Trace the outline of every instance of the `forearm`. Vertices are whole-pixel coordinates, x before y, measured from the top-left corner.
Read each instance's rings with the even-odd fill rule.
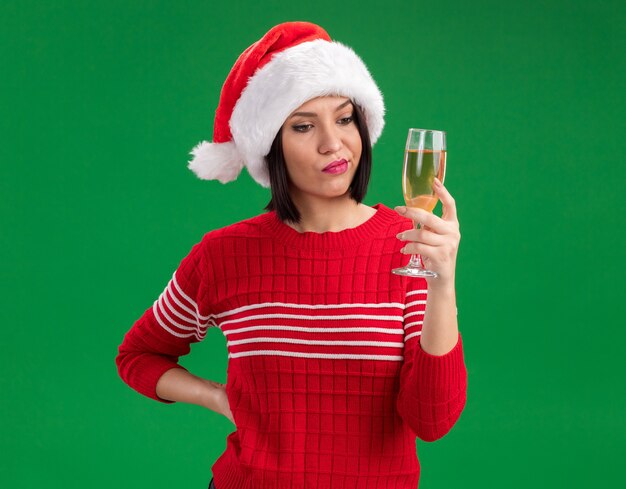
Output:
[[[398,412],[419,438],[425,441],[434,441],[448,433],[460,416],[465,406],[467,385],[467,374],[464,361],[462,338],[459,334],[456,344],[452,350],[443,355],[430,355],[418,344],[421,338],[416,343],[411,342],[401,377],[401,383],[397,403]]]
[[[432,355],[443,355],[451,351],[458,341],[458,331],[456,297],[454,285],[454,281],[440,285],[430,285],[438,279],[435,279],[429,283],[426,307],[420,340],[420,343],[423,350]]]
[[[426,303],[419,303],[420,294],[412,294],[410,299],[419,298],[409,304],[410,322],[419,319],[419,314],[413,315],[420,310],[424,312],[421,333],[415,342],[410,339],[405,345],[405,361],[400,376],[401,382],[397,404],[398,412],[419,438],[425,441],[433,441],[445,435],[457,421],[464,407],[466,396],[467,375],[464,363],[462,343],[457,324],[455,294],[453,287],[448,287],[443,281],[433,285],[429,282]]]
[[[172,401],[189,403],[199,405],[223,415],[222,408],[219,403],[219,390],[223,389],[222,384],[196,376],[184,369],[180,368],[172,368],[164,373],[159,379],[156,386],[156,393],[160,398]]]

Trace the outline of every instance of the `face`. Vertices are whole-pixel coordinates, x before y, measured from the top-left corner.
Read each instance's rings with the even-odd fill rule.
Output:
[[[287,169],[291,197],[296,202],[300,202],[304,199],[318,199],[344,197],[349,195],[349,188],[361,158],[362,144],[358,129],[354,120],[352,103],[347,97],[325,96],[309,100],[292,112],[282,127],[282,148]]]

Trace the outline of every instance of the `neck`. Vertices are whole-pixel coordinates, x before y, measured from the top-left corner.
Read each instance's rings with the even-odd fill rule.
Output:
[[[349,193],[345,195],[337,198],[305,199],[292,198],[301,215],[301,219],[299,223],[288,223],[292,228],[299,232],[314,232],[318,233],[331,232],[338,232],[350,228],[356,227],[368,220],[377,210],[363,204],[358,203],[351,199]]]

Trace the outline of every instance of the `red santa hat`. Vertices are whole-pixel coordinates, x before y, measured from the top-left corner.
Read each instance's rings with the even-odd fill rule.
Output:
[[[381,134],[384,124],[384,107],[382,95],[362,60],[351,48],[332,40],[322,27],[306,22],[289,22],[275,26],[240,55],[224,83],[215,116],[213,142],[202,141],[190,151],[193,157],[188,166],[199,178],[227,183],[236,179],[244,165],[255,181],[266,188],[270,186],[268,171],[264,160],[276,135],[287,118],[295,109],[312,98],[328,95],[338,95],[348,97],[363,110],[372,146]]]

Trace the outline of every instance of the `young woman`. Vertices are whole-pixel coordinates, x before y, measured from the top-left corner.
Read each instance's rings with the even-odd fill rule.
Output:
[[[196,145],[190,167],[202,179],[235,180],[244,165],[256,182],[271,189],[271,199],[264,214],[206,233],[179,265],[162,294],[126,334],[116,359],[121,378],[139,392],[160,402],[192,402],[222,414],[237,427],[227,438],[227,448],[213,466],[212,488],[338,488],[351,487],[416,488],[420,471],[414,438],[432,442],[448,433],[465,407],[467,376],[456,316],[454,277],[460,235],[454,200],[439,181],[433,187],[444,205],[442,218],[420,210],[363,204],[372,164],[371,147],[383,131],[383,98],[361,59],[349,48],[332,40],[321,27],[301,21],[277,25],[240,56],[223,86],[214,126],[214,142]],[[190,344],[203,339],[208,327],[219,327],[228,342],[228,377],[226,385],[197,377],[179,365],[178,358],[190,352]],[[410,253],[421,253],[429,268],[439,273],[436,279],[406,278],[390,272],[406,262]],[[424,230],[413,230],[413,220],[424,224]]]

